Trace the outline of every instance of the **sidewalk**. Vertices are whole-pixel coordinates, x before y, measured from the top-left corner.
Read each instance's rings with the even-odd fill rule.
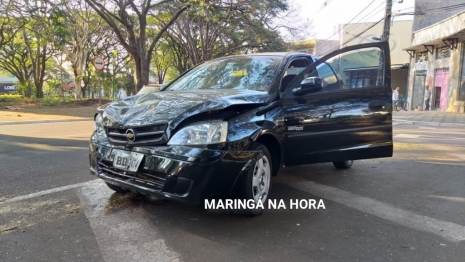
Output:
[[[396,123],[410,124],[419,125],[442,126],[461,126],[465,127],[465,114],[457,113],[452,113],[437,111],[393,111],[393,122]]]
[[[32,124],[41,123],[61,122],[78,121],[85,121],[92,120],[94,115],[96,112],[96,106],[84,106],[82,107],[76,107],[72,108],[62,107],[28,107],[20,108],[16,110],[12,110],[7,108],[0,108],[0,125]]]

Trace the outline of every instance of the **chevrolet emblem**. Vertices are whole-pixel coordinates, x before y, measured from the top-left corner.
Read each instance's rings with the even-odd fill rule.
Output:
[[[129,141],[134,142],[135,140],[135,133],[132,129],[128,129],[126,132],[126,137]]]

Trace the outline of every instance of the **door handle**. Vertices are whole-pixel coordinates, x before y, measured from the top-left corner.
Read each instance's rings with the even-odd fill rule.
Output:
[[[310,123],[319,122],[321,117],[322,118],[324,117],[322,116],[306,116],[304,117],[299,119],[299,123]]]

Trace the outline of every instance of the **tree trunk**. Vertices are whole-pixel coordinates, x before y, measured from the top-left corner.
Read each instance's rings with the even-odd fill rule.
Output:
[[[36,98],[43,98],[44,94],[43,91],[43,87],[42,83],[38,82],[35,82],[36,91],[35,94]]]
[[[86,64],[86,59],[88,56],[88,51],[85,50],[85,47],[81,47],[78,52],[76,61],[75,65],[75,81],[76,99],[81,100],[83,96],[82,85],[82,81],[81,79],[83,76]],[[77,82],[76,80],[77,78],[78,80]]]
[[[77,63],[71,67],[73,67],[74,78],[75,92],[75,99],[78,100],[82,100],[83,96],[82,83],[81,76],[82,78],[82,70],[81,72],[79,63]]]
[[[36,69],[34,73],[34,82],[36,89],[36,97],[39,98],[43,98],[44,94],[43,93],[43,86],[45,74],[45,70],[47,57],[47,46],[43,44],[41,52],[39,48],[38,49],[39,53],[37,54],[36,59]]]
[[[133,0],[123,1],[117,1],[117,7],[108,8],[98,0],[85,0],[99,15],[103,19],[104,19],[111,28],[122,45],[130,54],[134,61],[135,67],[135,74],[134,79],[137,93],[144,85],[149,84],[149,65],[154,46],[160,39],[162,35],[178,18],[182,13],[188,9],[188,5],[181,8],[175,13],[168,23],[161,28],[153,40],[149,40],[150,44],[147,50],[147,39],[146,34],[147,18],[149,10],[153,8],[152,1],[141,1],[144,3],[139,9]],[[132,9],[137,16],[137,21],[133,22],[129,17],[127,10]],[[133,24],[139,24],[136,30]],[[166,2],[170,1],[160,1],[157,3]]]

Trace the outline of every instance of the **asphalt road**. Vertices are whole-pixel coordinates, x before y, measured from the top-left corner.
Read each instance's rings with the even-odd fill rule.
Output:
[[[465,197],[463,176],[465,168],[465,128],[395,125],[395,152],[393,158],[357,161],[351,169],[345,171],[335,170],[331,163],[284,168],[274,181],[270,198],[284,201],[286,209],[268,210],[261,216],[254,218],[202,210],[174,202],[158,203],[136,195],[120,195],[108,190],[104,184],[89,174],[87,140],[93,125],[91,121],[0,126],[0,261],[465,261]],[[295,200],[322,199],[326,209],[290,209],[290,202]]]

